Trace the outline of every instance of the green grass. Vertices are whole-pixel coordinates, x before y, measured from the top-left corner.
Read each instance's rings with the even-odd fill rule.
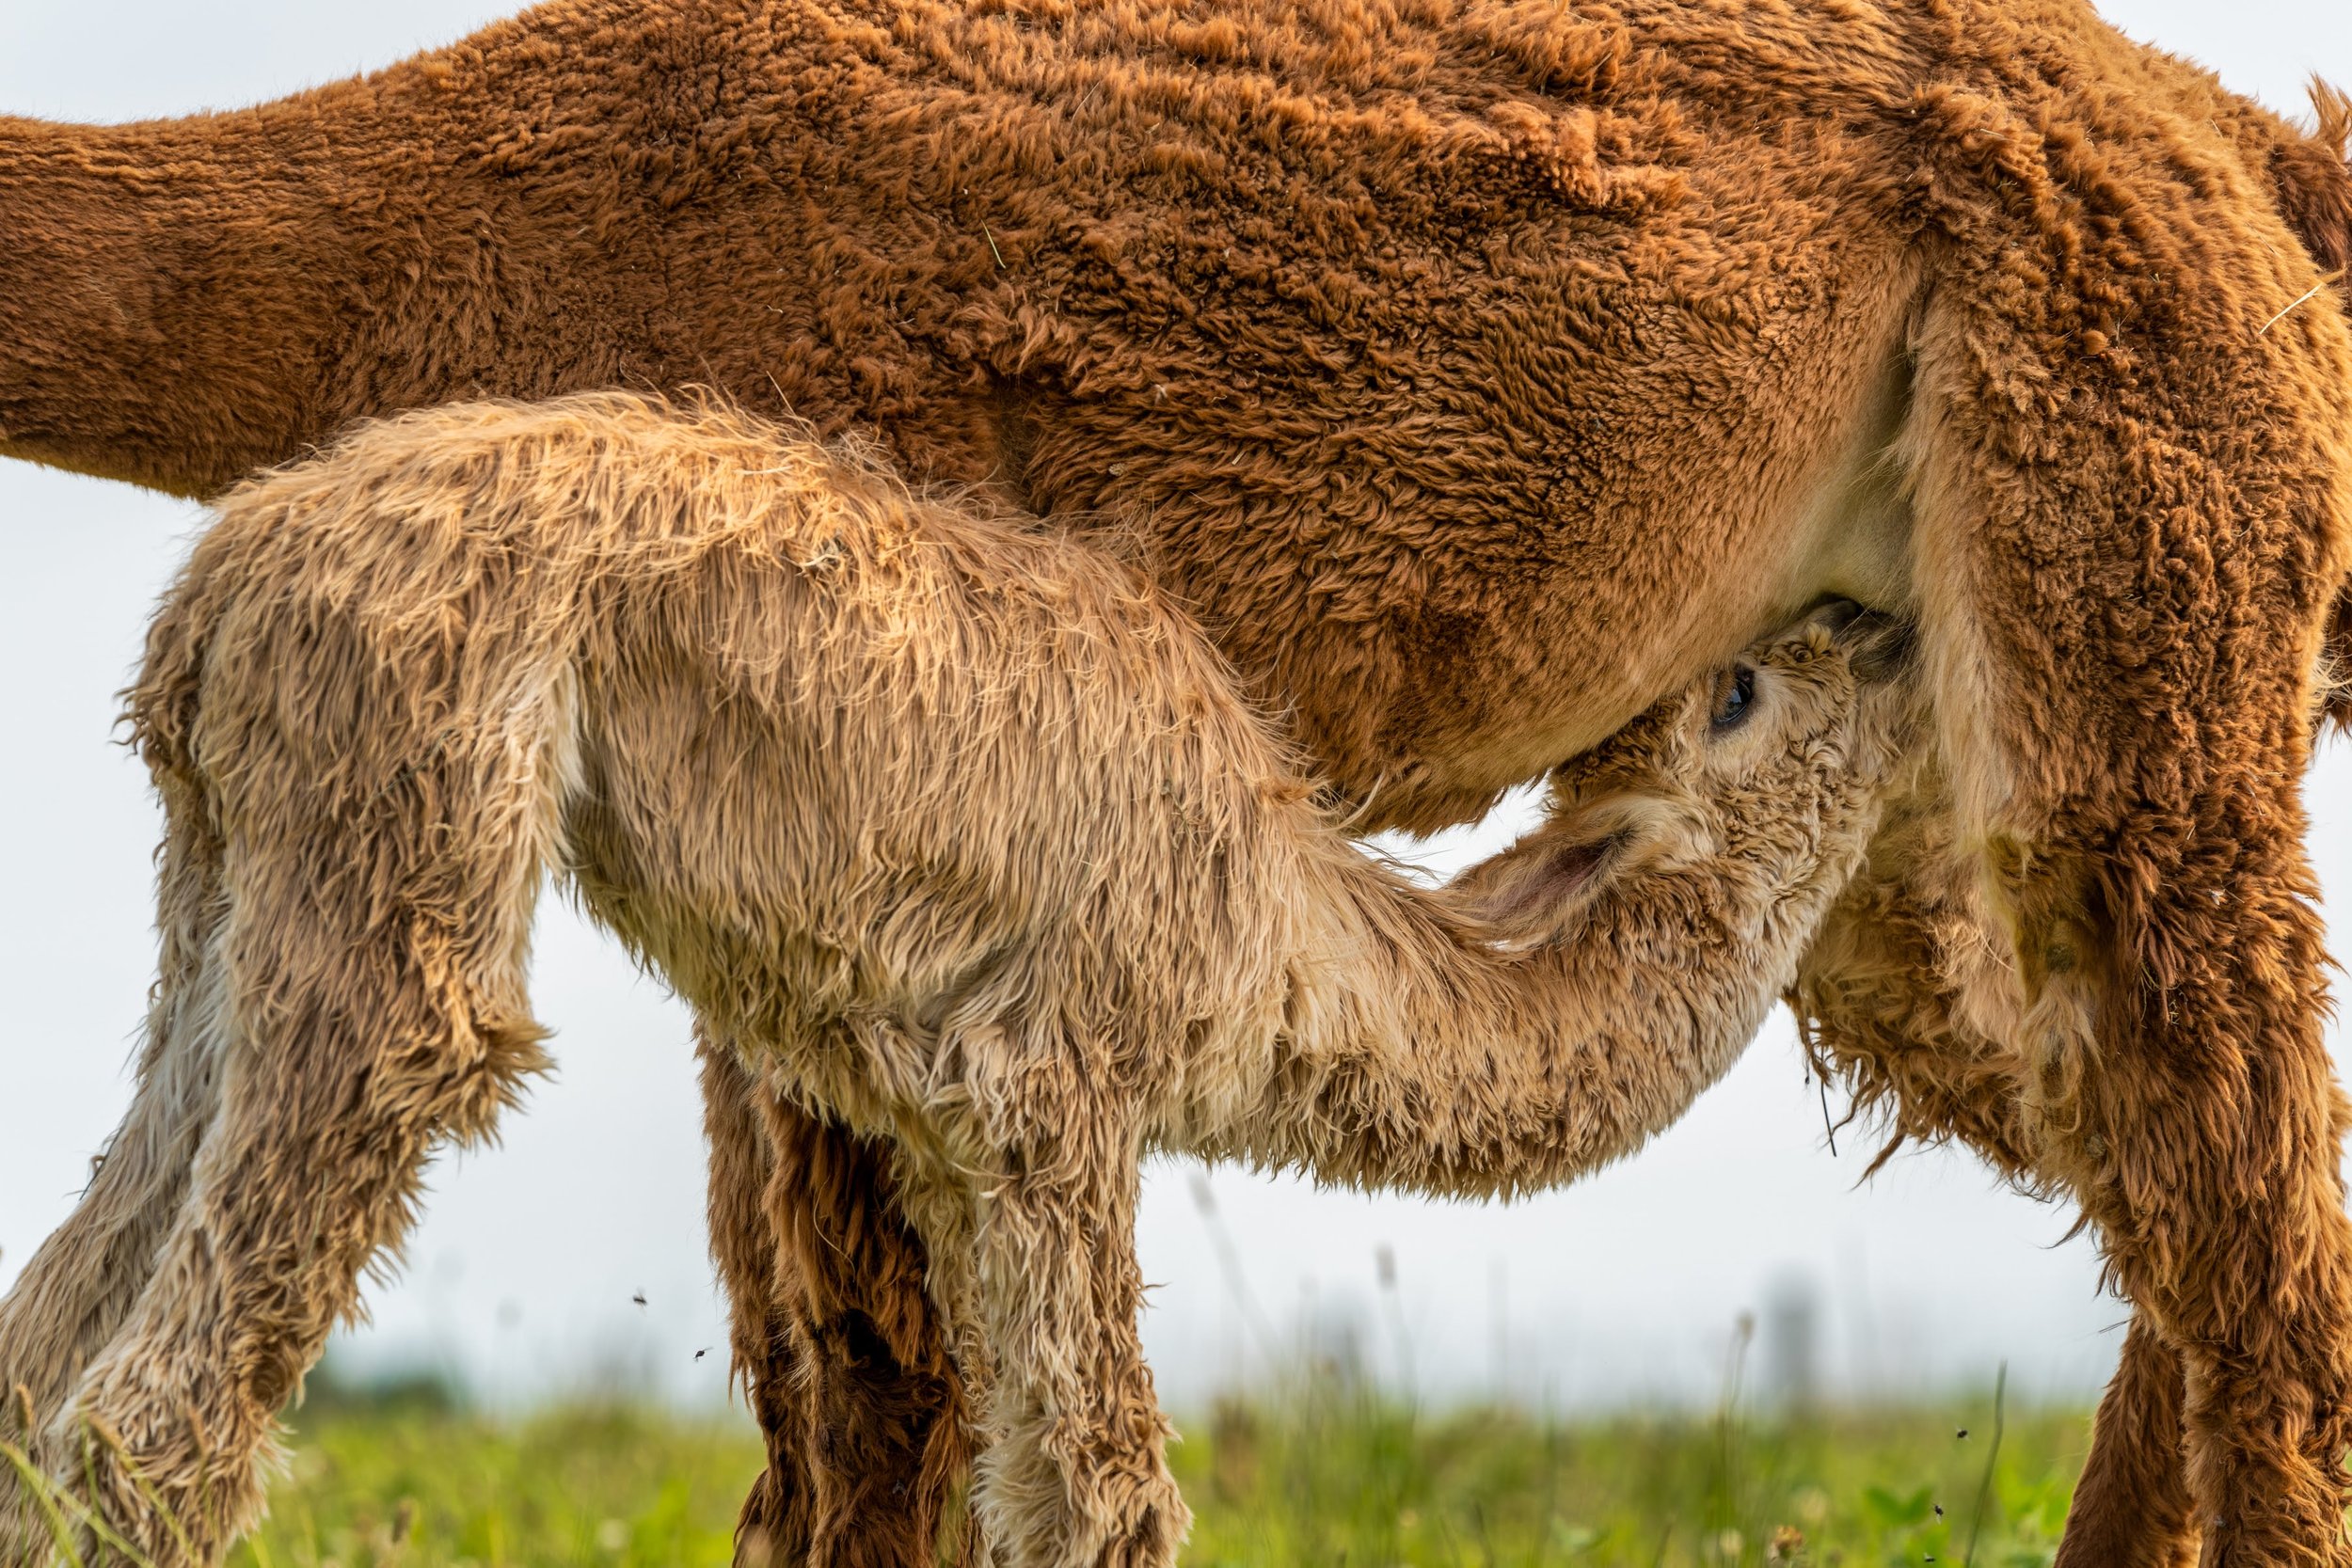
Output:
[[[272,1489],[269,1521],[229,1560],[239,1568],[372,1568],[397,1563],[404,1568],[529,1568],[595,1564],[726,1568],[736,1510],[760,1464],[760,1445],[748,1424],[681,1423],[629,1410],[560,1412],[512,1424],[453,1413],[410,1409],[370,1414],[354,1409],[298,1423],[290,1473]]]
[[[1793,1561],[1821,1564],[1964,1563],[1974,1535],[1976,1563],[1999,1568],[2049,1563],[2089,1431],[2080,1412],[2009,1412],[1998,1459],[1992,1465],[1990,1397],[1944,1410],[1837,1414],[1793,1421],[1645,1418],[1553,1425],[1509,1414],[1470,1412],[1432,1420],[1358,1402],[1308,1401],[1272,1417],[1235,1406],[1216,1414],[1174,1452],[1178,1472],[1198,1516],[1187,1560],[1195,1564],[1454,1565],[1622,1564],[1722,1565]]]
[[[1794,1421],[1694,1417],[1549,1423],[1517,1415],[1470,1411],[1433,1418],[1343,1389],[1318,1389],[1262,1406],[1226,1405],[1184,1427],[1171,1459],[1197,1517],[1185,1562],[1299,1568],[1533,1568],[1536,1565],[1920,1564],[1974,1562],[1991,1568],[2048,1563],[2089,1430],[2080,1412],[2008,1411],[1997,1463],[1992,1464],[1992,1394],[1915,1411],[1837,1413]],[[749,1423],[687,1424],[640,1411],[573,1411],[510,1424],[432,1407],[342,1407],[297,1416],[291,1474],[274,1489],[269,1525],[230,1560],[240,1568],[548,1568],[610,1564],[639,1568],[724,1568],[734,1511],[760,1459]]]

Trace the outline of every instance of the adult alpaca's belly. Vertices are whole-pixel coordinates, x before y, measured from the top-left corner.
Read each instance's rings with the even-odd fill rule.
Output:
[[[1802,470],[1777,486],[1729,479],[1693,488],[1685,507],[1568,517],[1541,552],[1481,538],[1459,549],[1403,507],[1327,545],[1337,576],[1386,572],[1385,596],[1367,606],[1322,577],[1319,555],[1261,542],[1245,526],[1198,527],[1181,499],[1144,517],[1154,572],[1195,606],[1208,630],[1277,717],[1286,720],[1363,828],[1427,832],[1481,816],[1502,793],[1600,743],[1644,709],[1826,598],[1844,598],[1899,615],[1916,610],[1911,512],[1899,446],[1910,404],[1909,358],[1890,344],[1824,388],[1815,431],[1757,460]],[[1639,454],[1604,451],[1598,462],[1624,467]]]
[[[1683,557],[1684,577],[1664,594],[1682,598],[1686,614],[1678,621],[1644,619],[1639,599],[1652,581],[1644,562],[1629,560],[1625,570],[1573,584],[1554,585],[1555,600],[1588,606],[1590,636],[1611,624],[1655,628],[1647,639],[1628,638],[1615,663],[1594,661],[1587,685],[1562,688],[1554,713],[1528,715],[1541,752],[1560,761],[1605,741],[1654,698],[1727,660],[1752,642],[1827,599],[1850,599],[1875,610],[1909,617],[1919,604],[1913,552],[1913,515],[1898,446],[1910,407],[1909,360],[1897,355],[1867,383],[1844,439],[1813,476],[1758,525],[1743,545],[1716,551],[1694,550]],[[1645,673],[1639,686],[1629,688],[1623,677],[1629,670]]]
[[[1209,634],[1368,828],[1425,832],[1480,816],[1501,793],[1594,746],[1647,706],[1830,594],[1897,611],[1911,604],[1908,529],[1895,450],[1906,413],[1911,342],[1927,266],[1900,225],[1865,200],[1816,200],[1769,181],[1787,151],[1735,137],[1690,172],[1690,198],[1634,214],[1584,214],[1566,202],[1514,209],[1473,238],[1400,224],[1375,245],[1333,246],[1308,271],[1362,304],[1362,321],[1319,310],[1318,296],[1266,289],[1178,314],[1168,283],[1069,253],[1066,280],[1036,287],[1051,346],[1018,363],[986,470],[1017,477],[1017,499],[1043,515],[1108,518],[1144,539],[1146,569],[1192,606]],[[1161,271],[1195,261],[1180,225]]]

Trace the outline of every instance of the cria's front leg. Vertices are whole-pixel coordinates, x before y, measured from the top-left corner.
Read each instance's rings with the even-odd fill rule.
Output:
[[[997,1560],[1011,1568],[1163,1568],[1171,1563],[1191,1519],[1164,1461],[1170,1429],[1160,1412],[1137,1333],[1142,1281],[1133,1243],[1141,1145],[1115,1107],[1089,1105],[1056,1119],[1063,1132],[1012,1152],[1005,1169],[971,1183],[968,1295],[991,1363],[983,1403],[990,1445],[979,1461],[974,1503]]]

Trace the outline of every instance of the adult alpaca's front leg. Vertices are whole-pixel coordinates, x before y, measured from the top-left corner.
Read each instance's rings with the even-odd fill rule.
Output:
[[[707,1210],[713,1255],[729,1300],[733,1366],[764,1439],[765,1464],[738,1515],[735,1559],[739,1568],[934,1568],[946,1500],[965,1470],[963,1410],[953,1368],[924,1294],[925,1252],[899,1216],[889,1177],[872,1145],[797,1106],[760,1081],[733,1046],[697,1031],[709,1162]]]
[[[2344,1107],[2322,1037],[2325,959],[2299,809],[2323,630],[2352,558],[2344,430],[2352,428],[2352,344],[2332,314],[2273,317],[2315,282],[2282,234],[2233,249],[2190,208],[2177,231],[2155,214],[2107,247],[2060,257],[2026,234],[2005,247],[1978,242],[1940,284],[1921,327],[1915,453],[1923,637],[1963,838],[1982,875],[1987,937],[2011,964],[1986,1009],[2011,1011],[2030,1137],[2093,1221],[2121,1287],[2184,1358],[2189,1486],[2209,1564],[2345,1564],[2344,1454],[2352,1438],[2352,1239],[2340,1172]]]
[[[743,1568],[809,1560],[809,1481],[798,1461],[803,1401],[795,1386],[796,1361],[791,1323],[780,1299],[787,1262],[766,1204],[775,1164],[761,1118],[758,1084],[731,1047],[714,1041],[698,1026],[696,1039],[708,1158],[707,1214],[713,1258],[729,1302],[732,1370],[764,1435],[766,1465],[739,1512],[735,1560]]]
[[[2009,1043],[1969,1018],[1962,990],[1971,969],[1992,960],[1967,911],[1966,864],[1953,852],[1949,803],[1931,784],[1888,815],[1865,870],[1849,884],[1804,958],[1791,997],[1819,1069],[1837,1074],[1864,1111],[1903,1141],[1963,1143],[2007,1180],[2030,1191],[2055,1187],[2026,1128],[2018,1057]],[[2185,1568],[2196,1562],[2201,1535],[2187,1487],[2183,1441],[2181,1359],[2146,1315],[2136,1315],[2098,1413],[2058,1554],[2058,1568],[2105,1568],[2111,1564]]]

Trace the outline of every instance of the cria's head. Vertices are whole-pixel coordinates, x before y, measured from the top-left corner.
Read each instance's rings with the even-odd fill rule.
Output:
[[[1466,909],[1515,942],[1537,942],[1560,939],[1602,889],[1642,868],[1689,867],[1721,856],[1800,870],[1813,863],[1824,828],[1883,787],[1908,749],[1915,700],[1909,630],[1901,624],[1841,599],[1823,604],[1796,623],[1755,643],[1734,661],[1658,704],[1597,747],[1554,770],[1545,824],[1502,854],[1467,872],[1454,885]]]

